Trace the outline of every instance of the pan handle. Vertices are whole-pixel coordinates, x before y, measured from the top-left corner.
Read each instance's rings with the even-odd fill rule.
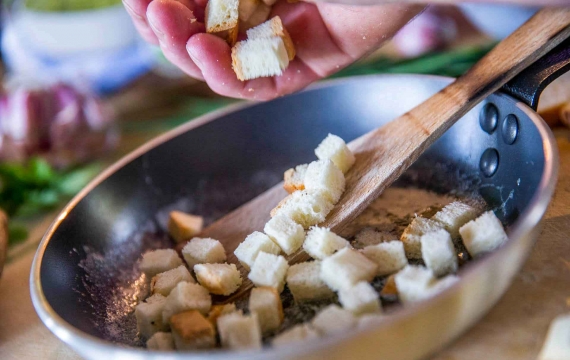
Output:
[[[540,59],[521,72],[509,82],[503,86],[502,91],[522,101],[536,111],[539,99],[542,92],[550,83],[563,74],[570,70],[570,37]]]

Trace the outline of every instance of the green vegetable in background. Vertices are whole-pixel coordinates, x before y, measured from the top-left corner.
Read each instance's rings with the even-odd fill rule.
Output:
[[[78,11],[94,9],[107,7],[117,5],[121,3],[121,0],[23,0],[24,6],[28,9],[37,11],[52,12]]]

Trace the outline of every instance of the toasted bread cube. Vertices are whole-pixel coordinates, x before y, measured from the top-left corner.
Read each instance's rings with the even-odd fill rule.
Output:
[[[269,6],[273,6],[277,1],[278,0],[263,0],[265,4]]]
[[[206,32],[211,33],[216,33],[228,30],[231,30],[238,26],[239,14],[239,0],[209,0],[206,6],[205,13],[205,20]]]
[[[461,202],[456,201],[447,205],[441,210],[436,213],[432,218],[432,220],[439,221],[450,234],[452,238],[459,238],[459,228],[468,222],[476,218],[479,212],[476,208]]]
[[[318,312],[311,322],[311,325],[321,334],[327,335],[336,333],[345,330],[349,330],[357,325],[357,320],[351,312],[342,308],[337,305],[332,304]]]
[[[289,34],[283,25],[281,20],[279,16],[276,16],[271,19],[262,23],[259,25],[247,30],[247,35],[248,39],[253,39],[268,38],[277,37],[281,38],[284,43],[288,56],[288,58],[290,61],[294,59],[296,52],[293,42]],[[251,16],[255,17],[256,13]],[[272,4],[266,4],[270,6]],[[252,20],[250,17],[250,21]]]
[[[390,233],[377,231],[377,230],[371,227],[364,227],[360,232],[356,234],[354,243],[354,247],[359,248],[364,248],[367,246],[380,244],[380,243],[394,240],[398,240],[395,236]]]
[[[405,253],[403,243],[400,241],[394,240],[396,241],[383,242],[376,245],[368,246],[361,250],[361,253],[369,259],[376,263],[377,267],[377,271],[376,275],[381,276],[389,275],[398,271],[405,267],[408,263]]]
[[[198,264],[194,266],[194,269],[198,282],[210,292],[210,293],[218,295],[229,295],[236,291],[241,286],[242,282],[241,275],[235,264],[229,264],[225,263],[223,264]]]
[[[246,239],[241,243],[239,245],[234,252],[235,255],[242,265],[248,270],[252,267],[255,260],[260,252],[262,252],[277,255],[281,252],[281,248],[277,244],[273,242],[269,236],[261,232],[256,231],[246,237]]]
[[[252,289],[249,300],[249,310],[252,314],[256,314],[257,318],[260,323],[260,328],[263,333],[277,329],[281,325],[284,316],[281,299],[279,293],[273,287],[260,287]]]
[[[398,290],[395,281],[395,274],[392,274],[387,278],[383,287],[380,293],[381,296],[397,296],[398,294]]]
[[[139,303],[135,308],[135,315],[137,323],[137,331],[145,338],[149,338],[157,332],[167,330],[168,327],[166,323],[162,321],[162,313],[166,303],[166,298],[158,293],[148,298],[143,302]]]
[[[209,238],[193,238],[182,248],[182,254],[186,262],[191,269],[197,264],[212,263],[221,263],[226,261],[226,254],[223,245],[217,240]]]
[[[570,359],[570,314],[563,314],[555,318],[551,323],[548,330],[545,341],[539,354],[537,360],[559,360]]]
[[[197,310],[191,310],[173,315],[170,319],[172,334],[175,344],[177,350],[186,350],[205,349],[214,347],[216,342],[215,337],[215,330],[213,325]]]
[[[289,60],[286,48],[283,40],[279,37],[274,37],[270,38],[264,38],[252,39],[237,42],[232,49],[232,67],[239,80],[243,81],[263,77],[278,76],[283,74],[283,70],[287,68],[289,64]]]
[[[327,286],[336,291],[350,288],[360,281],[365,281],[369,282],[375,277],[377,269],[377,265],[359,252],[352,249],[344,248],[333,255],[323,260],[321,266],[320,276]]]
[[[421,266],[409,265],[396,274],[394,278],[400,300],[404,304],[422,300],[430,296],[429,287],[436,281],[431,270]]]
[[[237,311],[235,304],[236,303],[228,303],[230,304],[218,305],[213,305],[208,315],[208,319],[214,326],[215,328],[217,325],[217,320],[220,316],[231,313]]]
[[[283,187],[288,193],[292,193],[299,190],[304,190],[305,188],[304,180],[307,169],[309,165],[304,163],[303,165],[299,165],[294,168],[288,169],[284,174],[284,183]]]
[[[461,235],[464,244],[471,256],[476,257],[492,251],[501,246],[508,240],[507,236],[500,221],[491,210],[486,212],[476,219],[469,222],[461,227],[459,231]]]
[[[444,229],[440,229],[435,231],[424,234],[421,238],[421,245],[422,257],[426,265],[437,277],[456,272],[458,267],[458,264],[454,246],[450,234]]]
[[[329,134],[318,146],[315,150],[316,156],[321,160],[330,159],[345,175],[355,162],[355,157],[346,144],[343,139],[333,134]]]
[[[364,314],[358,317],[358,325],[357,323],[358,328],[367,328],[378,324],[382,322],[385,318],[381,313],[377,312],[375,313],[370,313]]]
[[[340,290],[338,294],[339,296],[339,301],[344,309],[352,312],[353,314],[358,315],[366,313],[375,313],[381,311],[381,303],[377,292],[370,284],[362,280],[352,287],[347,289]]]
[[[308,190],[321,191],[328,200],[334,204],[336,204],[340,199],[345,190],[345,178],[343,172],[338,169],[330,159],[326,159],[324,160],[314,161],[310,163],[307,169],[304,180],[305,188]]]
[[[171,291],[166,300],[162,314],[162,319],[165,324],[168,323],[172,315],[185,311],[192,310],[198,310],[203,314],[207,314],[211,307],[211,297],[207,289],[197,284],[185,282],[181,282]]]
[[[272,212],[272,216],[276,216],[280,214],[287,216],[306,229],[312,226],[323,222],[328,214],[334,206],[321,192],[315,191],[304,190],[294,192],[290,195]]]
[[[421,259],[422,256],[421,251],[421,236],[427,233],[443,228],[443,224],[437,221],[420,217],[416,217],[404,231],[401,237],[401,241],[403,242],[406,255],[409,259]]]
[[[304,243],[303,244],[303,248],[312,258],[321,260],[332,255],[337,251],[344,248],[350,247],[349,241],[337,235],[328,229],[319,227],[312,227],[308,233]]]
[[[286,345],[290,345],[296,343],[308,340],[320,338],[318,332],[308,323],[305,324],[298,324],[274,337],[272,340],[272,344],[274,347],[278,347]]]
[[[177,211],[171,211],[168,224],[168,232],[173,239],[177,242],[182,242],[190,239],[202,231],[204,221],[203,217],[189,214],[183,212]]]
[[[143,254],[142,259],[139,264],[140,270],[145,273],[148,278],[150,279],[157,274],[162,273],[175,268],[183,264],[182,260],[180,258],[175,250],[171,249],[157,249],[159,250],[149,251]]]
[[[239,0],[239,4],[238,8],[239,18],[240,21],[245,21],[249,19],[256,10],[256,9],[260,3],[260,0]]]
[[[240,30],[248,30],[257,26],[263,23],[268,19],[271,12],[272,7],[267,5],[263,2],[259,1],[257,6],[247,20],[240,20],[239,27]]]
[[[261,329],[256,315],[246,316],[243,315],[239,312],[235,312],[218,317],[217,326],[220,336],[222,346],[232,349],[238,350],[243,349],[260,349],[262,344],[261,341]]]
[[[164,296],[168,296],[171,291],[178,283],[183,282],[195,283],[194,279],[188,270],[183,264],[178,267],[158,274],[152,278],[151,283],[151,293],[154,294],[158,293]]]
[[[293,265],[288,269],[286,281],[289,289],[293,295],[296,302],[325,299],[333,297],[334,293],[324,282],[320,277],[321,261],[312,261],[310,262],[305,262]]]
[[[288,255],[290,255],[297,251],[303,244],[305,237],[305,233],[303,227],[295,222],[287,216],[281,214],[275,216],[267,222],[264,228],[264,232]]]
[[[266,286],[275,288],[280,294],[282,291],[284,286],[285,278],[289,266],[287,261],[283,256],[270,254],[264,252],[260,252],[257,257],[252,267],[248,277],[255,285],[259,287]]]
[[[172,334],[167,332],[157,332],[149,338],[146,344],[147,349],[152,350],[167,351],[171,351],[175,350],[174,340]]]

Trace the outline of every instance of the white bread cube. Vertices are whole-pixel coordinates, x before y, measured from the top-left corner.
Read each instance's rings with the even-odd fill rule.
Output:
[[[237,42],[232,49],[232,67],[238,78],[241,81],[249,80],[262,77],[278,76],[283,74],[283,71],[289,66],[289,60],[286,48],[283,40],[279,37],[265,38],[253,39]]]
[[[198,282],[212,294],[228,296],[233,293],[241,286],[242,282],[241,275],[235,264],[229,264],[226,263],[222,264],[198,264],[194,266],[194,271],[196,275]]]
[[[208,0],[205,11],[205,20],[206,32],[211,33],[216,33],[228,30],[231,30],[238,26],[239,14],[239,0]]]
[[[191,270],[196,264],[213,263],[221,263],[226,261],[226,254],[223,245],[217,240],[209,238],[193,238],[182,248],[182,255]]]
[[[149,251],[143,254],[142,259],[139,264],[139,267],[142,272],[144,272],[149,279],[158,274],[175,268],[183,264],[182,261],[175,250],[171,249],[157,249],[159,250]]]
[[[479,212],[476,208],[461,202],[456,201],[447,205],[441,210],[436,213],[432,218],[433,220],[441,222],[445,228],[450,234],[452,238],[459,238],[459,228],[468,222],[476,218]]]
[[[459,231],[461,235],[464,244],[471,256],[476,257],[494,250],[504,244],[508,239],[506,234],[500,221],[491,210],[486,212],[476,219],[469,222],[461,227]]]
[[[332,304],[318,312],[311,322],[311,324],[320,334],[327,335],[354,328],[357,324],[357,320],[352,313],[336,305]]]
[[[375,313],[381,311],[381,305],[378,293],[376,291],[369,283],[362,281],[352,287],[347,289],[340,290],[338,294],[340,302],[343,308],[351,312],[356,315],[367,313]]]
[[[260,323],[260,328],[263,333],[277,329],[282,323],[284,315],[280,296],[276,289],[269,287],[261,287],[252,289],[249,300],[249,309],[250,313],[255,314]]]
[[[355,157],[346,144],[343,139],[333,134],[329,134],[318,146],[315,150],[316,157],[321,160],[330,159],[345,175],[355,162]]]
[[[137,323],[137,329],[141,336],[148,339],[157,332],[167,330],[168,326],[162,319],[162,313],[166,303],[166,298],[158,293],[148,298],[143,302],[139,303],[135,308],[135,315]]]
[[[272,346],[277,347],[288,345],[300,342],[319,338],[319,334],[310,324],[306,323],[307,324],[298,324],[274,337],[272,340]]]
[[[281,20],[279,16],[276,16],[265,22],[259,25],[247,30],[247,35],[248,39],[254,39],[269,38],[278,37],[282,39],[286,50],[288,55],[288,60],[293,60],[295,56],[296,51],[292,40],[289,34],[283,25]],[[255,12],[252,17],[256,15]],[[266,4],[270,6],[272,4]]]
[[[321,261],[312,261],[310,262],[305,262],[293,265],[289,267],[286,280],[288,287],[296,302],[325,299],[333,297],[334,293],[324,282],[320,277],[321,265]]]
[[[324,160],[315,161],[310,163],[307,169],[304,180],[305,188],[308,190],[321,191],[331,203],[335,204],[339,201],[345,189],[345,178],[343,172],[338,169],[330,159],[326,159]]]
[[[350,288],[360,281],[365,281],[369,282],[375,277],[377,269],[377,265],[359,252],[348,248],[344,248],[333,255],[322,260],[320,276],[327,286],[336,291]]]
[[[214,326],[215,328],[217,325],[217,320],[220,316],[234,312],[238,311],[237,310],[235,303],[227,303],[229,304],[219,305],[213,305],[208,315],[208,321],[210,321]]]
[[[242,315],[240,312],[235,312],[218,317],[217,326],[223,348],[224,347],[236,350],[247,349],[260,349],[262,344],[261,341],[261,331],[258,320],[255,315],[247,316]]]
[[[270,254],[264,252],[260,252],[257,257],[247,277],[258,287],[266,286],[275,288],[280,294],[284,287],[285,278],[289,266],[287,261],[283,256]]]
[[[152,278],[151,283],[151,294],[155,294],[158,293],[164,296],[168,296],[171,291],[178,283],[182,282],[186,282],[195,283],[194,279],[188,270],[183,264],[178,267],[158,274]]]
[[[551,323],[548,330],[545,341],[539,354],[537,360],[565,360],[570,359],[570,314],[563,314],[555,318]]]
[[[178,211],[172,211],[169,218],[168,225],[168,232],[171,237],[177,242],[182,242],[190,239],[195,236],[202,231],[204,221],[203,217],[185,213]]]
[[[395,236],[389,233],[384,232],[380,232],[375,229],[371,227],[364,227],[360,232],[356,234],[354,243],[354,247],[359,248],[363,248],[367,246],[379,244],[383,242],[391,241],[394,240],[398,240]]]
[[[401,237],[401,241],[404,243],[404,247],[407,257],[411,259],[421,259],[422,256],[421,251],[421,236],[427,233],[443,228],[443,224],[437,221],[420,217],[416,217],[404,231]]]
[[[175,350],[174,340],[172,334],[167,332],[157,332],[149,338],[146,344],[147,349],[151,350],[166,351],[171,351]]]
[[[240,21],[245,21],[249,19],[256,10],[256,9],[261,2],[260,0],[239,0],[239,4],[238,8],[239,18]]]
[[[298,190],[304,190],[305,188],[304,180],[307,169],[309,165],[307,164],[303,164],[287,170],[284,174],[284,183],[283,187],[288,193],[292,193]]]
[[[376,275],[381,276],[389,275],[398,271],[405,267],[408,263],[405,253],[403,242],[396,240],[395,241],[383,242],[376,245],[368,246],[361,250],[362,254],[377,264],[377,271]]]
[[[436,281],[431,270],[421,266],[408,265],[395,275],[394,279],[397,288],[400,301],[405,304],[420,301],[430,296],[429,287]]]
[[[257,6],[251,14],[247,20],[240,20],[239,27],[240,30],[247,30],[255,27],[263,23],[268,19],[272,9],[271,7],[260,1],[259,1]]]
[[[368,328],[370,327],[378,324],[385,320],[385,316],[381,315],[383,314],[378,312],[376,313],[370,313],[364,314],[358,317],[358,325],[357,323],[358,328]]]
[[[321,260],[333,254],[340,249],[350,247],[349,241],[337,235],[328,229],[319,227],[312,227],[308,233],[304,243],[303,244],[303,248],[312,258]]]
[[[297,251],[303,244],[305,237],[305,233],[303,227],[295,222],[290,218],[282,214],[275,216],[267,222],[264,228],[264,232],[288,255],[290,255]]]
[[[457,272],[458,264],[454,246],[450,234],[444,229],[440,229],[435,231],[424,234],[421,238],[421,245],[422,257],[427,267],[432,270],[435,276],[439,277],[447,274]]]
[[[302,191],[295,191],[282,201],[278,207],[272,211],[272,216],[276,216],[280,214],[284,215],[292,219],[306,229],[311,226],[316,225],[324,221],[334,206],[321,192],[315,191],[304,190]]]
[[[261,252],[277,255],[281,252],[281,248],[271,240],[269,236],[261,232],[256,231],[246,237],[246,239],[241,243],[239,245],[234,252],[235,255],[242,265],[248,270],[250,269],[258,255]]]
[[[210,311],[211,305],[211,297],[207,289],[197,284],[185,282],[181,282],[171,291],[166,300],[162,314],[163,323],[168,324],[172,315],[189,310],[197,310],[205,315]]]
[[[173,339],[177,350],[186,350],[205,349],[214,347],[216,342],[215,336],[216,334],[214,326],[197,310],[191,310],[173,315],[170,320]]]

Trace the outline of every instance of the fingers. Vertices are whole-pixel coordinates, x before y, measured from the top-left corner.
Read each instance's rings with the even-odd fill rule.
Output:
[[[124,7],[131,17],[136,28],[143,39],[148,42],[154,44],[158,45],[158,40],[156,36],[152,30],[149,26],[146,17],[146,11],[149,4],[152,0],[123,0]]]

